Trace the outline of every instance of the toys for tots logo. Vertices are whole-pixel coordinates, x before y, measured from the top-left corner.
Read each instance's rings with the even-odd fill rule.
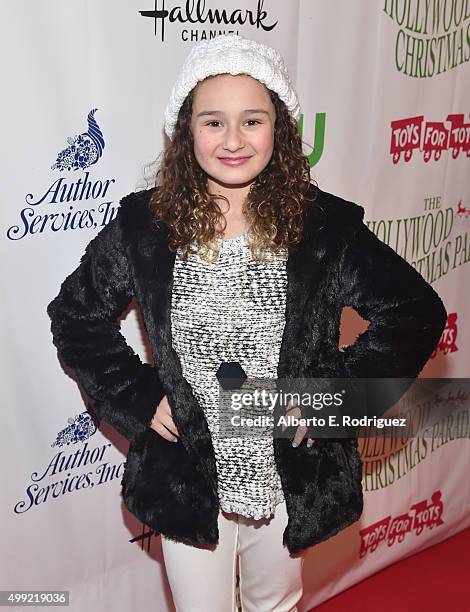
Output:
[[[441,497],[441,490],[437,490],[432,493],[430,502],[425,499],[410,506],[410,510],[403,514],[393,517],[390,515],[380,520],[361,530],[359,534],[361,538],[360,557],[364,557],[368,552],[373,553],[381,543],[385,541],[390,548],[397,540],[400,544],[407,534],[413,531],[419,536],[425,528],[431,529],[444,523],[442,517],[444,506]]]
[[[470,158],[470,122],[465,122],[463,114],[448,114],[446,120],[447,124],[441,121],[424,121],[424,115],[395,120],[391,122],[391,135],[390,152],[394,164],[398,163],[403,153],[405,163],[410,161],[414,150],[422,152],[424,161],[428,162],[433,155],[435,161],[439,160],[443,151],[451,150],[453,160],[457,158],[461,152]]]

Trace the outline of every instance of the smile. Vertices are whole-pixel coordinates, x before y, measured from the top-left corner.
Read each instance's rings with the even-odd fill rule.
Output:
[[[234,166],[238,166],[243,164],[250,159],[250,157],[226,158],[219,157],[218,159],[223,163],[227,165]]]

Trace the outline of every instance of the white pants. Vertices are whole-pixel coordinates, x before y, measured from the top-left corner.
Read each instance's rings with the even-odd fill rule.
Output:
[[[302,568],[305,556],[305,551],[291,555],[282,542],[282,537],[287,521],[285,501],[276,506],[275,515],[268,519],[255,519],[219,510],[218,524],[220,537],[218,545],[194,546],[170,540],[161,534],[162,548],[166,571],[177,612],[236,612],[235,584],[237,552],[239,556],[240,598],[243,612],[297,612],[296,606],[302,595]]]

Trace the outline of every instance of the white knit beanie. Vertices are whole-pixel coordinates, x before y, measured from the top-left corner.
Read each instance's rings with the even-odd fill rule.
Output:
[[[165,132],[172,141],[175,124],[177,120],[179,111],[186,97],[199,81],[203,80],[208,76],[226,73],[234,75],[245,73],[253,77],[278,94],[281,100],[285,103],[290,114],[296,121],[300,113],[300,108],[297,96],[290,80],[284,60],[278,51],[268,46],[235,34],[225,34],[206,41],[200,41],[194,45],[179,71],[176,82],[172,90],[165,112]]]

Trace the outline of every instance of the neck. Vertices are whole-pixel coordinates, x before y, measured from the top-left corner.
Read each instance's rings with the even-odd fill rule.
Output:
[[[245,233],[249,228],[247,220],[243,212],[243,207],[249,192],[250,184],[241,186],[233,186],[216,183],[208,181],[208,190],[210,194],[224,196],[228,199],[229,205],[225,200],[217,199],[216,202],[224,218],[226,224],[226,228],[222,235],[225,238],[234,237]],[[222,232],[223,221],[216,226],[216,232]]]
[[[208,192],[213,195],[226,197],[230,204],[230,213],[242,215],[243,205],[247,198],[253,181],[235,185],[231,185],[226,183],[218,182],[208,179],[207,184]],[[227,206],[225,200],[217,199],[217,202],[223,213]]]
[[[222,235],[223,238],[230,238],[241,235],[245,233],[249,230],[249,225],[244,217],[240,219],[235,220],[225,217],[226,221],[226,226],[225,230]],[[217,225],[216,230],[221,232],[221,227]]]

